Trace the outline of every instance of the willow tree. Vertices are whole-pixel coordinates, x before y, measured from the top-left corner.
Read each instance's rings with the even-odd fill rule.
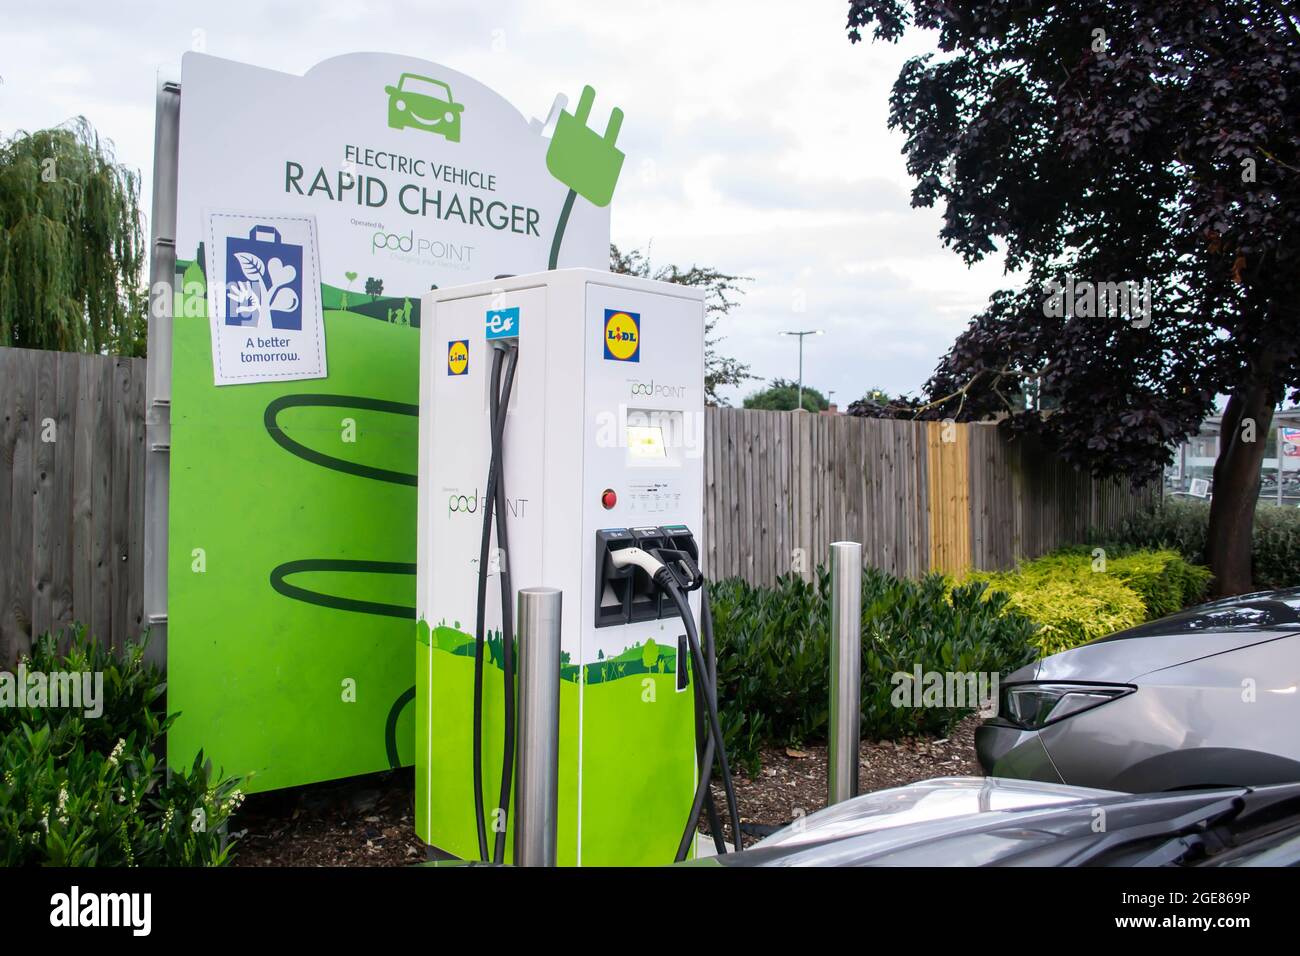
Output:
[[[147,295],[142,283],[146,249],[139,209],[140,176],[117,162],[110,143],[101,139],[86,119],[79,118],[59,127],[16,135],[0,143],[0,345],[82,352],[144,355]]]

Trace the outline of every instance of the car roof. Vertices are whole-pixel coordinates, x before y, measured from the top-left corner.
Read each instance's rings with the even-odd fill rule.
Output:
[[[1300,587],[1282,590],[1256,592],[1206,603],[1160,619],[1104,637],[1091,643],[1097,644],[1140,637],[1231,631],[1269,631],[1291,628],[1300,628]]]
[[[408,79],[417,80],[438,86],[450,92],[450,87],[446,82],[430,77],[418,74],[410,73],[403,73],[399,81],[399,85],[405,84]]]

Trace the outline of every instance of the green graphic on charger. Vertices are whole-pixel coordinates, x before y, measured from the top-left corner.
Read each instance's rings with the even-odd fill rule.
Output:
[[[441,135],[450,142],[460,142],[460,119],[465,104],[457,103],[448,84],[434,78],[403,72],[396,86],[384,87],[389,96],[388,113],[388,126],[393,129],[413,128]]]
[[[556,828],[557,864],[569,867],[580,862],[587,866],[655,865],[672,858],[681,834],[681,820],[688,816],[695,781],[692,763],[672,760],[672,754],[690,753],[694,745],[694,712],[690,694],[676,694],[676,654],[668,648],[647,643],[581,666],[563,659],[561,667]],[[421,620],[417,630],[415,752],[438,771],[426,774],[415,807],[416,836],[466,860],[478,858],[473,796],[473,748],[465,746],[465,729],[473,719],[475,637],[444,621],[431,627]],[[504,696],[500,632],[488,633],[484,660],[494,677],[483,680],[483,789],[486,794],[499,794],[504,730]],[[512,858],[513,826],[506,827],[506,859]],[[633,842],[610,837],[638,833]],[[513,792],[507,820],[514,819]]]

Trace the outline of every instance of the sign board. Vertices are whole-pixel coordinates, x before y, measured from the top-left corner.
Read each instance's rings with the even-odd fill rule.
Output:
[[[205,274],[215,279],[207,284],[215,385],[322,378],[327,377],[320,289],[320,269],[314,216],[297,215],[242,214],[234,212],[211,212],[204,216]]]
[[[168,760],[187,765],[200,749],[226,772],[248,776],[246,790],[258,791],[385,769],[412,760],[419,301],[428,289],[559,266],[608,267],[609,211],[575,195],[550,169],[544,130],[483,84],[436,64],[399,56],[360,53],[326,60],[301,77],[190,52],[183,58],[178,177],[168,561],[168,708],[182,713],[168,736]]]
[[[1285,457],[1300,457],[1300,429],[1290,428],[1280,428],[1282,443],[1282,452]]]

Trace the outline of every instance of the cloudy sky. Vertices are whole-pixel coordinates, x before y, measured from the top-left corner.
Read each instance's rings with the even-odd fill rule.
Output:
[[[968,269],[938,241],[939,211],[910,209],[901,134],[886,129],[889,90],[905,58],[930,49],[934,37],[917,33],[898,46],[847,42],[843,0],[716,2],[709,0],[648,0],[619,4],[584,2],[317,0],[298,2],[146,3],[45,0],[38,4],[7,4],[0,64],[0,134],[52,125],[81,113],[115,143],[120,160],[144,172],[147,211],[156,77],[179,79],[180,56],[189,49],[299,74],[330,55],[371,50],[420,56],[471,75],[505,95],[526,115],[544,117],[560,90],[573,96],[587,82],[599,92],[592,123],[600,129],[612,103],[627,114],[619,141],[628,158],[613,206],[612,237],[620,246],[650,249],[654,263],[704,264],[752,278],[741,306],[725,324],[723,350],[749,363],[761,379],[796,376],[796,343],[781,330],[824,329],[825,335],[807,338],[804,379],[846,405],[872,385],[915,393],[965,322],[1004,281],[999,260]],[[729,393],[734,403],[758,385],[757,381]]]

